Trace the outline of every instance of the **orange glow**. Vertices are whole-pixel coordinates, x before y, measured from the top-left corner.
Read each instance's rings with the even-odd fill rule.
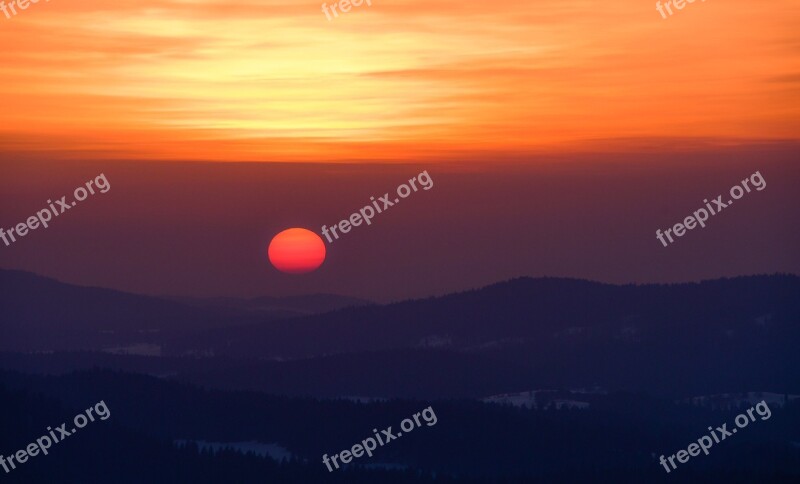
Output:
[[[301,274],[311,272],[320,267],[325,260],[326,250],[324,243],[318,235],[304,228],[290,228],[279,233],[272,240],[268,249],[268,255],[271,262],[277,269],[283,272],[293,274]]]
[[[378,0],[329,22],[317,3],[280,0],[71,0],[42,2],[9,19],[0,13],[0,142],[2,152],[53,158],[281,161],[404,160],[459,158],[464,154],[564,150],[586,143],[622,149],[660,140],[689,139],[728,144],[756,140],[797,139],[800,132],[800,61],[798,57],[800,6],[796,0],[732,0],[696,3],[663,20],[652,2],[636,0],[504,0],[497,2],[441,0]]]

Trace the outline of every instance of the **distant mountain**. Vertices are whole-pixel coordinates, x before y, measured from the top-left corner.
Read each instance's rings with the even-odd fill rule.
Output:
[[[368,300],[329,294],[313,294],[308,295],[281,297],[271,297],[267,296],[249,299],[229,298],[210,298],[206,299],[190,298],[174,298],[174,300],[190,306],[210,308],[227,308],[246,312],[277,315],[285,317],[290,317],[322,313],[344,308],[370,305],[372,302]]]
[[[0,341],[0,349],[19,351],[73,349],[98,349],[104,346],[136,341],[146,342],[155,340],[161,333],[176,333],[190,329],[209,328],[214,325],[214,313],[184,306],[174,302],[151,297],[135,295],[107,289],[71,285],[25,272],[0,270],[0,319],[4,336]]]
[[[532,382],[540,380],[541,373],[532,368],[486,355],[436,350],[399,349],[374,352],[342,354],[281,362],[256,360],[180,372],[174,378],[208,387],[232,390],[257,390],[274,394],[298,396],[333,397],[430,398],[476,398],[513,389],[527,389]]]
[[[365,365],[377,368],[395,364],[390,352],[405,349],[434,349],[455,354],[483,355],[499,365],[503,362],[527,370],[516,375],[530,375],[527,387],[505,390],[516,391],[532,388],[578,388],[599,385],[607,388],[638,389],[681,396],[754,389],[800,392],[800,295],[800,277],[777,275],[733,278],[687,284],[659,285],[613,285],[566,279],[519,279],[464,293],[388,305],[353,308],[292,320],[222,328],[177,341],[168,348],[171,354],[198,352],[241,358],[309,359],[306,363],[283,366],[287,370],[305,365],[306,369],[322,363],[314,358],[339,354],[364,353]],[[332,370],[348,359],[326,359]],[[335,381],[339,373],[332,371],[323,373]],[[252,382],[260,379],[243,369]],[[358,382],[370,387],[363,377]],[[241,379],[230,375],[230,381]]]
[[[481,355],[437,350],[395,350],[391,351],[347,354],[283,362],[223,357],[150,357],[92,352],[76,352],[37,354],[0,353],[0,368],[30,373],[60,375],[75,371],[103,368],[144,374],[198,384],[210,388],[229,390],[251,390],[282,395],[328,398],[359,396],[389,398],[477,398],[508,391],[526,389],[534,382],[541,380],[540,373],[521,365]]]
[[[223,299],[209,300],[193,299],[190,304],[149,296],[136,295],[108,289],[72,285],[22,271],[0,270],[0,326],[3,336],[0,340],[0,351],[47,351],[116,349],[123,353],[126,347],[154,347],[159,350],[164,341],[211,328],[289,318],[346,307],[368,304],[365,300],[328,295],[299,296],[287,298],[260,298],[249,300]]]
[[[517,279],[458,294],[381,306],[340,307],[328,313],[295,317],[303,302],[285,300],[180,302],[65,284],[25,273],[0,270],[0,358],[0,366],[29,373],[0,372],[0,454],[9,455],[51,426],[102,399],[109,405],[112,419],[85,429],[43,457],[4,477],[10,482],[189,482],[382,483],[506,483],[663,482],[789,483],[798,481],[800,463],[800,389],[800,277],[781,275],[744,277],[675,285],[613,285],[569,279]],[[769,400],[771,417],[753,425],[669,476],[660,467],[656,456],[681,450],[704,433],[707,426],[728,422],[758,399]],[[391,425],[430,405],[439,422],[381,448],[374,458],[330,474],[319,461],[322,453],[334,454]],[[228,452],[216,454],[171,445],[175,440],[280,445],[298,459],[285,463]],[[101,349],[120,344],[152,344],[164,349],[162,357],[121,356],[98,352],[47,352],[42,350]],[[275,320],[275,303],[295,318]],[[326,301],[312,298],[304,303],[319,310]],[[403,470],[365,470],[362,463]],[[98,369],[94,367],[146,373],[160,378]]]
[[[779,335],[797,337],[800,332],[800,277],[777,275],[743,277],[686,284],[656,285],[612,285],[579,280],[547,278],[537,279],[522,278],[471,291],[436,298],[408,301],[389,305],[354,308],[287,321],[246,325],[210,331],[204,336],[193,341],[176,342],[173,351],[204,350],[217,354],[277,358],[297,358],[349,352],[404,348],[433,347],[469,351],[510,351],[533,344],[547,348],[554,344],[580,345],[599,341],[623,345],[647,344],[689,338],[697,342],[728,342],[775,337]]]
[[[721,393],[753,391],[800,394],[800,277],[783,275],[742,277],[687,284],[657,285],[614,285],[567,279],[518,279],[467,292],[382,306],[349,307],[317,315],[274,320],[261,313],[226,307],[189,307],[175,302],[99,289],[75,287],[23,273],[1,272],[4,291],[0,297],[1,351],[86,349],[99,350],[114,345],[152,342],[166,358],[151,360],[100,357],[96,355],[37,357],[2,356],[12,369],[53,368],[57,358],[65,367],[84,368],[98,365],[177,378],[217,388],[257,390],[290,395],[388,397],[480,397],[538,389],[568,389],[598,387],[608,390],[634,390],[678,398]]]

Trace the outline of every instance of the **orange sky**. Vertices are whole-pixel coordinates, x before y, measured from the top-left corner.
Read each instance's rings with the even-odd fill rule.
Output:
[[[664,20],[649,0],[590,1],[586,0],[500,0],[492,2],[456,0],[375,0],[329,22],[321,10],[321,1],[277,0],[40,0],[9,20],[0,15],[0,151],[58,158],[133,158],[225,160],[400,160],[455,157],[478,153],[574,149],[579,146],[629,146],[656,138],[694,138],[727,142],[800,138],[800,3],[795,0],[699,0]]]

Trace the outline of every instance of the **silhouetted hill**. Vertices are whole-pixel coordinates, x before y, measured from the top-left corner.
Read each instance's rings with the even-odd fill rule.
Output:
[[[360,353],[360,367],[376,369],[356,371],[363,394],[372,395],[382,379],[391,379],[395,375],[423,374],[419,354],[409,353],[404,363],[397,350],[438,349],[437,366],[444,366],[447,352],[451,366],[461,368],[448,383],[455,385],[459,377],[480,379],[484,375],[454,362],[467,360],[466,355],[481,355],[498,368],[505,362],[519,379],[529,381],[529,389],[598,386],[686,396],[715,392],[773,389],[779,392],[800,392],[800,354],[796,351],[800,338],[800,278],[793,276],[753,276],[689,284],[620,286],[565,279],[519,279],[460,294],[388,305],[347,309],[305,318],[213,330],[195,339],[183,339],[171,347],[175,353],[198,352],[242,358],[310,359],[282,366],[282,370],[313,386],[326,377],[341,388],[353,387],[336,375],[351,374],[353,357],[314,359],[324,355]],[[229,368],[196,379],[205,383],[249,381],[251,386],[274,372],[265,365],[257,372],[254,365],[241,368],[238,376]],[[277,382],[264,390],[281,391]],[[428,381],[420,375],[420,388]]]
[[[292,320],[211,330],[200,340],[175,342],[173,352],[192,350],[252,357],[293,358],[360,351],[421,347],[436,347],[468,351],[507,350],[530,345],[546,348],[555,343],[604,341],[630,344],[687,339],[709,343],[744,340],[750,343],[766,339],[772,343],[782,343],[786,337],[796,338],[800,333],[800,279],[795,276],[753,276],[686,284],[660,285],[613,285],[566,279],[518,279],[476,290],[437,298],[410,301],[388,305],[353,308]]]
[[[168,355],[218,355],[214,358],[166,358],[150,360],[86,354],[0,355],[6,367],[27,371],[108,367],[168,376],[217,388],[257,390],[286,395],[401,397],[480,397],[501,393],[548,388],[579,388],[596,387],[681,397],[743,391],[800,392],[800,279],[795,276],[756,276],[674,285],[613,285],[566,279],[518,279],[458,294],[381,306],[375,305],[341,309],[328,313],[273,322],[260,316],[226,316],[205,308],[189,308],[172,302],[92,288],[77,288],[27,274],[0,272],[7,290],[3,293],[0,306],[4,336],[0,347],[15,350],[74,348],[101,349],[123,333],[130,341],[170,342]],[[42,299],[55,302],[43,305],[32,302]]]
[[[435,479],[410,471],[368,471],[352,468],[331,473],[317,463],[303,463],[297,460],[278,462],[269,458],[242,454],[229,449],[213,453],[201,450],[194,444],[176,447],[170,438],[158,437],[149,426],[131,425],[130,412],[116,400],[105,401],[112,417],[104,421],[98,419],[67,438],[52,445],[45,456],[40,452],[23,463],[15,462],[15,469],[6,462],[10,472],[0,471],[4,483],[21,484],[142,484],[170,484],[181,483],[204,484],[278,482],[288,484],[334,483],[339,484],[365,484],[378,482],[397,484],[432,484]],[[101,399],[91,400],[84,387],[73,392],[74,398],[53,398],[18,389],[10,390],[1,383],[7,375],[1,375],[0,381],[0,455],[9,456],[48,433],[46,429],[71,420],[74,416]],[[455,482],[445,477],[434,482]]]
[[[88,405],[103,399],[112,413],[110,420],[92,424],[53,449],[69,453],[70,461],[39,459],[26,466],[35,469],[55,463],[50,476],[69,464],[72,473],[107,471],[109,476],[128,470],[133,457],[148,466],[147,472],[134,472],[142,482],[165,482],[163,475],[174,475],[172,482],[252,482],[253,473],[262,472],[274,482],[430,482],[424,477],[418,477],[417,470],[437,473],[436,483],[459,482],[615,482],[698,482],[792,482],[800,476],[800,449],[791,444],[800,437],[800,405],[793,403],[772,407],[770,419],[760,419],[728,441],[714,447],[710,455],[690,461],[680,469],[679,475],[667,475],[659,465],[656,456],[685,447],[710,425],[730,421],[741,409],[717,410],[628,394],[589,395],[590,407],[585,410],[530,410],[472,401],[391,401],[360,404],[344,401],[283,398],[254,393],[211,391],[148,377],[105,371],[91,371],[56,377],[33,377],[0,371],[0,392],[4,406],[0,421],[20,430],[0,434],[1,451],[16,450],[40,434],[43,427],[64,421]],[[371,428],[399,427],[400,420],[430,406],[436,414],[435,426],[423,426],[381,448],[363,464],[388,463],[409,466],[407,473],[328,473],[320,462],[323,452],[330,455],[372,435]],[[232,442],[253,441],[279,444],[307,463],[289,469],[229,456],[216,463],[209,455],[181,454],[163,444],[178,439]],[[16,395],[39,393],[72,410],[40,413],[33,404],[24,421],[12,419],[26,405]],[[141,435],[134,441],[111,434],[90,439],[91,430]],[[218,480],[187,479],[208,466]],[[476,477],[526,476],[517,480],[489,481],[471,480]],[[132,480],[96,479],[75,482],[128,482]],[[92,471],[80,471],[80,463],[91,460]],[[89,447],[80,447],[84,433],[92,442]],[[237,463],[249,471],[231,469]],[[142,476],[161,476],[152,481]],[[225,470],[234,474],[221,478]],[[71,453],[75,444],[81,452]]]
[[[190,329],[208,328],[213,325],[214,315],[202,310],[191,308],[169,301],[151,297],[134,295],[107,289],[71,285],[25,272],[0,270],[0,319],[4,335],[0,342],[0,349],[19,351],[30,350],[97,349],[107,345],[122,344],[132,341],[148,342],[166,333],[176,333]]]
[[[330,294],[311,294],[307,295],[280,297],[272,297],[266,296],[248,299],[232,298],[171,298],[181,303],[192,306],[218,309],[223,308],[254,313],[278,315],[285,317],[291,317],[322,313],[350,307],[366,306],[373,303],[367,300]]]
[[[436,350],[400,349],[375,352],[343,354],[281,362],[253,360],[176,374],[175,378],[214,388],[237,390],[257,390],[275,394],[323,397],[360,396],[390,398],[477,398],[504,392],[527,390],[538,381],[539,374],[532,368],[484,355]]]
[[[204,300],[195,298],[188,304],[160,298],[130,294],[114,290],[73,285],[21,271],[0,270],[0,322],[4,335],[0,342],[0,351],[98,350],[106,348],[150,344],[158,349],[165,340],[189,333],[228,325],[295,317],[344,307],[368,304],[364,300],[328,295],[316,295],[285,298],[260,298],[249,300],[225,299]]]

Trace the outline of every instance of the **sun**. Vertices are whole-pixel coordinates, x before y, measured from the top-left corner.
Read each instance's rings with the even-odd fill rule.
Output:
[[[325,260],[326,252],[325,244],[317,234],[304,228],[291,228],[282,231],[273,238],[268,249],[268,257],[273,266],[281,272],[293,274],[301,274],[311,272],[319,268]]]

